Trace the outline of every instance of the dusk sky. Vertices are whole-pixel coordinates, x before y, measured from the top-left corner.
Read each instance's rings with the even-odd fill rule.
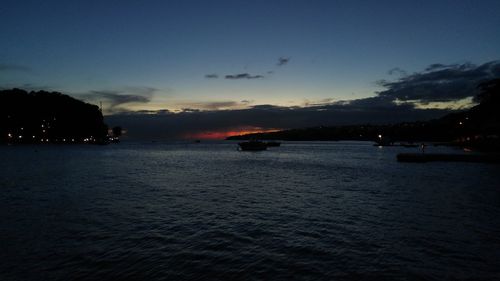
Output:
[[[402,121],[435,118],[451,110],[470,105],[478,82],[500,76],[500,0],[468,1],[266,1],[6,1],[0,6],[0,87],[58,91],[97,104],[102,101],[107,122],[128,128],[131,136],[158,138],[223,136],[227,133],[349,123]]]

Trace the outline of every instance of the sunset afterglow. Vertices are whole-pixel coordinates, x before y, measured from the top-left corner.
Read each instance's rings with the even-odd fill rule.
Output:
[[[120,5],[106,1],[53,1],[7,1],[3,4],[0,31],[4,42],[0,56],[0,87],[6,89],[43,90],[60,92],[100,107],[107,125],[127,129],[126,139],[223,139],[228,135],[307,127],[348,125],[364,123],[381,124],[403,121],[429,120],[473,106],[478,84],[496,77],[500,71],[500,38],[497,34],[500,22],[498,1],[484,0],[480,5],[463,1],[425,1],[414,4],[404,1],[391,1],[382,4],[377,1],[224,1],[120,1]]]
[[[230,136],[245,135],[245,134],[260,133],[275,132],[281,129],[269,129],[257,128],[247,127],[243,127],[239,129],[235,129],[228,131],[208,131],[193,133],[189,133],[184,135],[184,139],[194,139],[215,140],[222,140]]]
[[[500,121],[500,0],[383,0],[158,0],[136,1],[2,0],[0,8],[0,189],[0,234],[1,240],[0,281],[77,280],[204,280],[276,280],[500,280]]]

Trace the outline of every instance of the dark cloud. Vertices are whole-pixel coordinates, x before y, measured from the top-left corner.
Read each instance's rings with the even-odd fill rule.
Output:
[[[174,139],[202,132],[236,131],[242,128],[256,128],[269,129],[284,128],[282,129],[308,127],[324,125],[324,126],[358,124],[388,124],[396,122],[422,120],[427,120],[440,117],[453,111],[446,109],[418,109],[410,104],[396,104],[390,98],[378,96],[350,101],[341,101],[318,105],[303,107],[294,106],[290,107],[270,105],[257,105],[242,109],[212,110],[185,109],[178,113],[158,114],[120,114],[107,116],[106,121],[111,126],[119,125],[128,129],[129,137],[139,139]],[[237,104],[228,102],[224,104],[213,103],[214,106]]]
[[[428,66],[425,70],[428,71],[432,71],[444,68],[456,66],[457,65],[452,64],[448,65],[441,64],[439,63],[435,63],[437,64],[432,64]]]
[[[226,74],[225,79],[231,79],[235,80],[240,79],[260,79],[265,77],[262,75],[252,75],[248,73],[240,73],[242,74],[227,75]]]
[[[210,131],[231,131],[239,128],[258,127],[263,129],[286,128],[299,128],[324,125],[340,125],[369,123],[374,124],[387,124],[402,121],[425,120],[439,117],[451,111],[447,110],[432,109],[424,110],[416,109],[410,105],[398,105],[391,103],[381,103],[376,99],[364,99],[356,102],[340,102],[321,106],[299,107],[285,107],[269,105],[259,105],[244,109],[202,111],[198,110],[184,110],[178,113],[160,114],[121,114],[106,116],[106,122],[111,126],[119,125],[128,129],[129,137],[140,139],[171,139],[180,138],[184,135]]]
[[[256,105],[251,107],[252,110],[257,110],[266,111],[273,110],[271,111],[277,110],[281,110],[288,109],[288,107],[279,106],[264,104],[262,105]]]
[[[231,74],[225,75],[224,78],[227,79],[233,80],[244,79],[261,79],[266,77],[263,75],[257,74],[259,75],[254,75],[244,72],[246,73]],[[278,58],[277,66],[281,66],[285,65],[289,62],[291,58],[289,57],[282,57]],[[208,79],[215,79],[219,78],[219,75],[215,73],[210,73],[212,74],[206,74],[204,77]],[[271,75],[274,74],[274,71],[270,70],[266,71],[267,75]],[[246,71],[247,67],[247,66],[243,67]]]
[[[442,64],[438,63],[429,65],[425,70],[426,71],[434,71],[442,69],[451,68],[459,69],[464,70],[466,69],[476,67],[472,64],[467,62],[466,63],[460,64]]]
[[[289,62],[291,58],[289,57],[282,57],[278,58],[277,66],[283,66],[289,63]]]
[[[188,108],[184,108],[180,111],[183,113],[188,113],[201,112],[201,110],[200,109]]]
[[[213,73],[211,74],[207,74],[206,73],[205,78],[210,79],[217,79],[219,77],[218,74]]]
[[[334,103],[335,99],[331,98],[326,98],[322,99],[313,101],[309,100],[306,99],[303,104],[305,106],[317,106],[330,104]]]
[[[415,105],[429,104],[439,101],[446,101],[454,103],[464,98],[475,96],[478,83],[496,77],[500,77],[500,62],[493,61],[478,66],[471,64],[441,65],[431,65],[425,71],[403,76],[395,81],[379,81],[380,85],[387,88],[371,97],[344,101],[335,101],[331,99],[326,99],[315,102],[308,102],[307,106],[300,107],[296,106],[291,107],[268,105],[257,105],[232,109],[218,110],[221,106],[248,105],[244,102],[228,102],[206,103],[204,108],[213,110],[185,110],[179,113],[157,114],[119,114],[106,117],[109,125],[120,125],[128,129],[129,137],[152,139],[172,139],[199,132],[236,130],[240,128],[256,127],[264,129],[270,129],[281,128],[285,129],[318,126],[327,126],[357,124],[389,124],[400,122],[435,119],[456,110],[448,108],[441,109],[435,108],[423,109]]]
[[[215,101],[213,102],[195,102],[179,104],[181,106],[186,108],[184,109],[189,109],[190,111],[193,107],[194,108],[205,110],[218,110],[232,108],[236,107],[240,107],[243,105],[239,103],[234,101]]]
[[[110,102],[112,107],[117,106],[123,104],[135,102],[144,103],[150,102],[150,98],[145,96],[129,94],[123,94],[119,92],[109,91],[91,91],[90,93],[86,95],[87,98],[98,99],[103,99]]]
[[[153,95],[157,90],[157,89],[149,87],[127,87],[122,91],[91,91],[87,93],[81,94],[76,94],[75,96],[83,99],[90,102],[96,103],[101,102],[105,103],[107,112],[112,113],[122,112],[126,111],[122,106],[126,104],[137,103],[146,103],[150,102]]]
[[[477,66],[469,63],[448,65],[438,64],[431,64],[425,71],[403,76],[398,81],[378,81],[379,84],[387,89],[377,93],[378,97],[388,98],[394,100],[404,101],[437,102],[448,102],[475,96],[477,93],[477,86],[480,82],[492,79],[500,74],[500,61],[494,61]]]
[[[359,99],[356,99],[348,101],[343,101],[333,104],[336,105],[341,105],[345,108],[355,111],[363,111],[367,109],[374,110],[384,111],[385,110],[392,110],[397,107],[401,107],[401,105],[396,104],[391,97],[379,96],[374,96],[376,97],[371,97]],[[415,107],[411,104],[405,104],[412,108]]]
[[[120,114],[127,115],[163,115],[172,114],[173,112],[167,109],[161,109],[159,110],[147,110],[129,111],[125,111],[120,113]]]
[[[32,72],[32,69],[29,67],[21,65],[13,64],[8,64],[0,63],[0,72],[13,72],[11,71],[20,72]]]

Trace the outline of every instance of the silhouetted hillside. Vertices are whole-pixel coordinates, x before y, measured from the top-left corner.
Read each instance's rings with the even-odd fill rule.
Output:
[[[82,102],[69,96],[56,92],[36,91],[29,92],[19,89],[13,89],[0,91],[0,142],[17,143],[46,143],[81,142],[98,143],[102,142],[106,139],[107,127],[103,122],[103,117],[101,112],[97,106]]]
[[[299,129],[295,129],[266,133],[258,133],[239,136],[232,136],[227,139],[232,140],[255,139],[274,140],[307,141],[326,141],[349,140],[360,140],[369,141],[376,140],[379,135],[399,141],[408,141],[412,142],[425,140],[430,141],[438,141],[442,142],[451,140],[451,130],[444,130],[440,125],[433,122],[408,122],[389,125],[374,125],[368,124],[344,126],[334,126],[330,127],[326,126]]]
[[[381,137],[396,142],[416,142],[425,141],[452,142],[457,144],[496,149],[500,149],[500,79],[495,79],[479,85],[481,92],[475,99],[479,104],[466,111],[450,114],[438,119],[422,122],[408,122],[389,125],[363,125],[320,127],[288,130],[268,133],[260,133],[237,136],[232,136],[226,139],[233,140],[255,139],[272,140],[311,141],[342,140],[361,140],[378,141]]]

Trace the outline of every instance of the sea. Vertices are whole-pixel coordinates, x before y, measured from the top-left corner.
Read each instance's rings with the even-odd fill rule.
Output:
[[[258,152],[237,151],[237,142],[124,142],[110,145],[0,145],[0,281],[21,280],[500,280],[500,168],[499,164],[442,162],[422,163],[401,163],[396,160],[397,152],[419,152],[419,148],[378,147],[369,142],[283,142],[281,146]],[[428,146],[425,153],[465,153],[457,148]]]

